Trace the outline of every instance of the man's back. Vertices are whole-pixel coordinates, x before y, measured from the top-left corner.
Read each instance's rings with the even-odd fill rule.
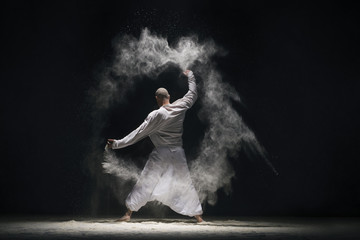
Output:
[[[183,121],[184,121],[186,109],[180,109],[177,105],[169,104],[161,107],[157,111],[158,117],[162,118],[160,120],[158,130],[149,136],[155,147],[164,146],[182,146]]]

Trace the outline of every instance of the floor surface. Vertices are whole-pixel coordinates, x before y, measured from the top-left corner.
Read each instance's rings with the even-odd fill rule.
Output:
[[[115,218],[80,218],[48,217],[2,217],[0,220],[0,239],[125,239],[129,240],[134,239],[255,239],[259,240],[266,239],[289,240],[293,239],[300,240],[323,239],[356,240],[360,240],[360,218],[262,218],[258,217],[250,218],[205,218],[206,221],[200,224],[196,223],[195,219],[188,218],[180,219],[156,219],[134,218],[129,222],[117,223]]]

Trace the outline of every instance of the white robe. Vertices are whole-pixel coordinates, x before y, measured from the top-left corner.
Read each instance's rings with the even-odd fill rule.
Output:
[[[171,104],[165,105],[150,113],[142,124],[138,128],[122,139],[113,141],[113,149],[122,148],[131,145],[144,138],[149,136],[155,147],[150,155],[138,181],[129,195],[126,200],[126,206],[133,211],[137,211],[149,201],[156,200],[168,206],[179,214],[193,216],[202,214],[202,208],[196,191],[192,183],[182,144],[183,123],[185,116],[185,112],[193,105],[197,98],[197,94],[195,78],[192,72],[188,72],[188,79],[189,89],[184,97]]]

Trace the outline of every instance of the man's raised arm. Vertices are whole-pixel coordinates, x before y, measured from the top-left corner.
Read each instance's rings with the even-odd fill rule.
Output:
[[[192,106],[195,102],[197,98],[197,91],[196,80],[192,71],[191,70],[188,70],[184,71],[184,73],[188,78],[188,84],[189,90],[181,100],[182,100],[182,105],[186,108],[191,108]]]

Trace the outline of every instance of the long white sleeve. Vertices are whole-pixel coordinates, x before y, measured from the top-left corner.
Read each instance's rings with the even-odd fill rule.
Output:
[[[171,104],[174,105],[178,105],[187,109],[191,108],[192,106],[195,102],[197,98],[197,92],[196,81],[194,75],[192,71],[191,70],[188,74],[188,85],[189,89],[187,93],[185,94],[183,98],[179,99],[173,103]]]
[[[133,144],[148,136],[157,130],[162,125],[160,124],[162,117],[158,113],[158,111],[154,111],[152,112],[151,112],[140,126],[125,137],[119,140],[115,140],[113,143],[112,148],[114,149],[123,148],[125,147]]]

